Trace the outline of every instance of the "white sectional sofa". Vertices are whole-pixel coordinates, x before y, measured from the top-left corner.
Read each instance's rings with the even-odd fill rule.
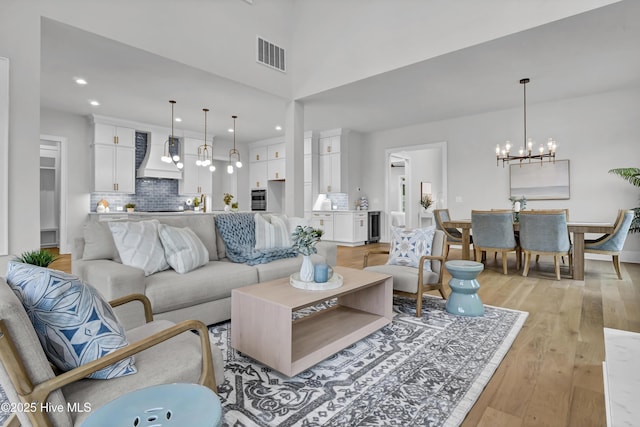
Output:
[[[302,262],[302,257],[280,259],[263,264],[251,265],[231,262],[226,255],[226,246],[216,227],[214,213],[179,213],[170,215],[164,214],[147,214],[129,215],[128,221],[136,221],[156,219],[161,223],[176,227],[189,227],[202,242],[209,252],[209,262],[201,267],[181,275],[172,269],[157,272],[146,276],[142,269],[122,264],[107,222],[92,215],[85,225],[83,237],[76,239],[72,255],[72,272],[99,290],[108,301],[132,293],[144,294],[151,302],[155,319],[165,319],[174,322],[191,319],[199,320],[208,325],[231,319],[231,289],[289,276],[299,270]],[[318,254],[312,256],[314,263],[326,263],[336,266],[337,245],[327,242],[318,242]],[[116,313],[127,330],[144,322],[137,307],[126,307]]]

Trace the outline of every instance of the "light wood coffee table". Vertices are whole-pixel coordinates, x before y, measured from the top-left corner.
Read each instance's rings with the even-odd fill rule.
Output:
[[[294,376],[390,323],[392,319],[392,277],[384,274],[342,267],[336,267],[334,272],[343,276],[343,285],[337,289],[317,291],[297,289],[289,284],[289,279],[280,279],[232,290],[231,346],[235,349],[288,376]],[[292,312],[336,298],[338,304],[293,321]]]

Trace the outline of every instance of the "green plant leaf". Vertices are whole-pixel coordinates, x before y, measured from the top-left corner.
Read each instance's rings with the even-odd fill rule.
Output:
[[[24,263],[38,266],[43,267],[47,267],[59,257],[50,252],[43,249],[39,249],[41,250],[29,251],[23,253],[14,260]]]
[[[615,168],[617,169],[612,169],[607,172],[615,174],[621,177],[636,187],[640,187],[640,168]]]

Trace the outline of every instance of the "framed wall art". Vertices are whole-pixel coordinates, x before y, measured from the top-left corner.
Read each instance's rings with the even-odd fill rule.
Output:
[[[546,161],[541,164],[538,160],[530,163],[524,163],[510,164],[510,196],[518,197],[523,196],[530,200],[561,200],[570,198],[570,175],[569,160],[557,160],[553,162]]]

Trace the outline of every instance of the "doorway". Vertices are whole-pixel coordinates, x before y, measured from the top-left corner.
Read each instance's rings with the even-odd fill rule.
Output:
[[[71,253],[67,240],[66,232],[67,228],[66,213],[67,198],[66,185],[66,173],[65,169],[66,163],[66,138],[45,135],[41,135],[40,144],[40,244],[41,248],[59,248],[59,253]]]
[[[447,204],[447,143],[443,142],[433,143],[387,149],[385,153],[386,165],[386,192],[385,209],[387,221],[384,231],[385,241],[389,241],[389,230],[392,223],[392,218],[398,217],[398,212],[404,212],[404,225],[408,228],[417,228],[425,224],[422,207],[420,203],[422,195],[422,182],[431,182],[431,193],[436,208],[446,208]]]

